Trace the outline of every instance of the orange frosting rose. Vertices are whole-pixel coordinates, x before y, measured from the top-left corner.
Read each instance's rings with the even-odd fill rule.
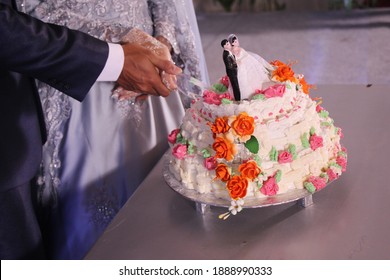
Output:
[[[246,178],[243,178],[237,175],[235,175],[228,181],[227,186],[231,198],[232,198],[236,200],[237,199],[245,197],[247,193],[248,181]]]
[[[240,136],[247,136],[253,134],[255,126],[254,125],[254,118],[250,116],[248,116],[245,112],[240,114],[239,114],[236,119],[232,122],[232,126],[235,132]]]
[[[239,166],[239,172],[241,172],[241,176],[250,180],[255,180],[253,179],[257,178],[261,171],[259,167],[257,165],[255,161],[249,161],[245,163],[244,163]]]
[[[215,156],[218,158],[224,158],[228,161],[232,161],[235,153],[236,153],[235,147],[233,143],[232,143],[227,139],[223,137],[216,137],[215,141],[213,144],[213,149],[215,150],[216,154]]]
[[[278,81],[283,82],[287,81],[296,82],[296,78],[294,76],[295,74],[290,66],[283,64],[279,66],[278,67],[277,69],[273,71],[272,76]]]
[[[214,134],[226,133],[230,128],[230,127],[227,121],[228,118],[226,117],[221,118],[217,117],[215,121],[213,125],[213,123],[209,123],[209,125],[211,129]]]
[[[270,64],[278,67],[281,66],[285,66],[286,64],[278,60],[274,60],[276,61],[272,61]]]
[[[227,182],[230,178],[230,174],[227,165],[225,164],[219,163],[221,164],[218,164],[215,170],[216,174],[216,177],[214,178],[217,178],[224,182]]]
[[[313,85],[308,85],[303,76],[299,81],[302,88],[302,90],[305,94],[309,94],[310,87],[311,88],[313,88]]]

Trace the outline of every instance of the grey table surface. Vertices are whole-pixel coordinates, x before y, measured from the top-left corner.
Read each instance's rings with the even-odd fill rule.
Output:
[[[164,160],[160,160],[132,197],[126,203],[87,255],[85,259],[138,259],[142,260],[157,259],[198,259],[277,259],[390,259],[390,183],[388,179],[390,175],[390,131],[389,126],[390,85],[320,85],[310,94],[314,97],[319,96],[323,98],[323,107],[328,110],[336,125],[343,129],[344,137],[342,143],[348,150],[348,170],[337,180],[320,192],[313,195],[314,205],[304,208],[293,202],[275,206],[243,210],[239,215],[233,216],[224,221],[218,219],[218,215],[225,212],[225,208],[213,207],[204,215],[196,211],[194,204],[171,189],[166,183],[162,174]]]

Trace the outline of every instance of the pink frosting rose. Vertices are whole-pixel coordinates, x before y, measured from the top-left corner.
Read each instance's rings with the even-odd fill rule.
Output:
[[[323,147],[323,138],[320,136],[315,135],[317,134],[313,134],[310,138],[309,143],[310,141],[310,146],[312,150],[316,150],[318,148]]]
[[[219,94],[218,96],[220,100],[224,99],[233,100],[232,96],[227,92],[226,92],[222,94]]]
[[[284,152],[279,153],[278,158],[278,163],[282,164],[283,163],[287,163],[292,162],[293,159],[292,154],[287,151],[282,151]]]
[[[277,84],[273,86],[271,86],[269,87],[264,90],[257,91],[258,93],[265,94],[263,95],[267,98],[277,97],[281,97],[284,95],[286,87],[285,84]]]
[[[204,166],[205,166],[207,170],[214,170],[217,166],[217,162],[215,158],[216,157],[209,157],[204,160]]]
[[[317,105],[316,108],[316,112],[318,113],[322,111],[323,110],[325,109],[319,105]]]
[[[175,146],[172,151],[173,156],[174,156],[179,159],[184,159],[187,154],[187,146],[182,144],[179,144]]]
[[[342,167],[342,172],[345,172],[346,170],[347,163],[347,159],[344,157],[340,156],[336,158],[336,163]]]
[[[339,135],[341,139],[344,137],[343,133],[341,128],[338,128],[337,134]]]
[[[205,90],[203,94],[203,98],[204,102],[209,104],[220,105],[221,103],[221,101],[218,94],[214,92],[207,90]]]
[[[276,195],[279,189],[278,184],[277,186],[276,179],[273,177],[269,177],[263,184],[263,185],[260,190],[262,194],[269,196]]]
[[[331,181],[332,181],[338,178],[340,176],[331,168],[330,168],[326,171],[330,182]]]
[[[228,76],[223,76],[225,77],[222,77],[220,81],[222,85],[223,84],[227,89],[229,86],[229,80]]]
[[[176,143],[176,139],[178,134],[180,131],[180,129],[175,129],[169,134],[168,139],[169,143],[174,144]]]
[[[316,189],[317,190],[323,189],[326,185],[326,180],[327,182],[326,178],[314,176],[312,176],[306,181],[312,183]]]

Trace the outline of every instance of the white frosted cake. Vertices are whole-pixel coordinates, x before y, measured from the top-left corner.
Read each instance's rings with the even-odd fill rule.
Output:
[[[220,198],[232,201],[231,213],[236,214],[247,199],[259,199],[284,193],[298,189],[306,189],[311,193],[325,187],[327,183],[337,178],[345,171],[347,159],[346,150],[340,145],[341,129],[335,126],[327,111],[319,105],[320,101],[312,99],[309,94],[310,85],[306,83],[302,75],[295,75],[290,65],[275,60],[268,69],[269,80],[252,81],[259,84],[255,92],[243,94],[249,98],[239,101],[234,101],[228,77],[223,77],[220,82],[203,92],[203,96],[194,101],[187,111],[180,127],[172,132],[168,138],[171,148],[169,163],[169,170],[184,187],[203,194],[208,193]]]

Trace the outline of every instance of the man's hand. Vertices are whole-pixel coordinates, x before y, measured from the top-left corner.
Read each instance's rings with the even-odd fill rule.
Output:
[[[127,90],[164,97],[168,96],[172,89],[167,87],[167,82],[164,82],[161,78],[161,73],[166,73],[172,75],[176,75],[181,73],[181,69],[168,59],[166,55],[159,55],[161,52],[156,52],[137,43],[127,43],[122,45],[125,57],[124,67],[117,81],[120,86]]]

